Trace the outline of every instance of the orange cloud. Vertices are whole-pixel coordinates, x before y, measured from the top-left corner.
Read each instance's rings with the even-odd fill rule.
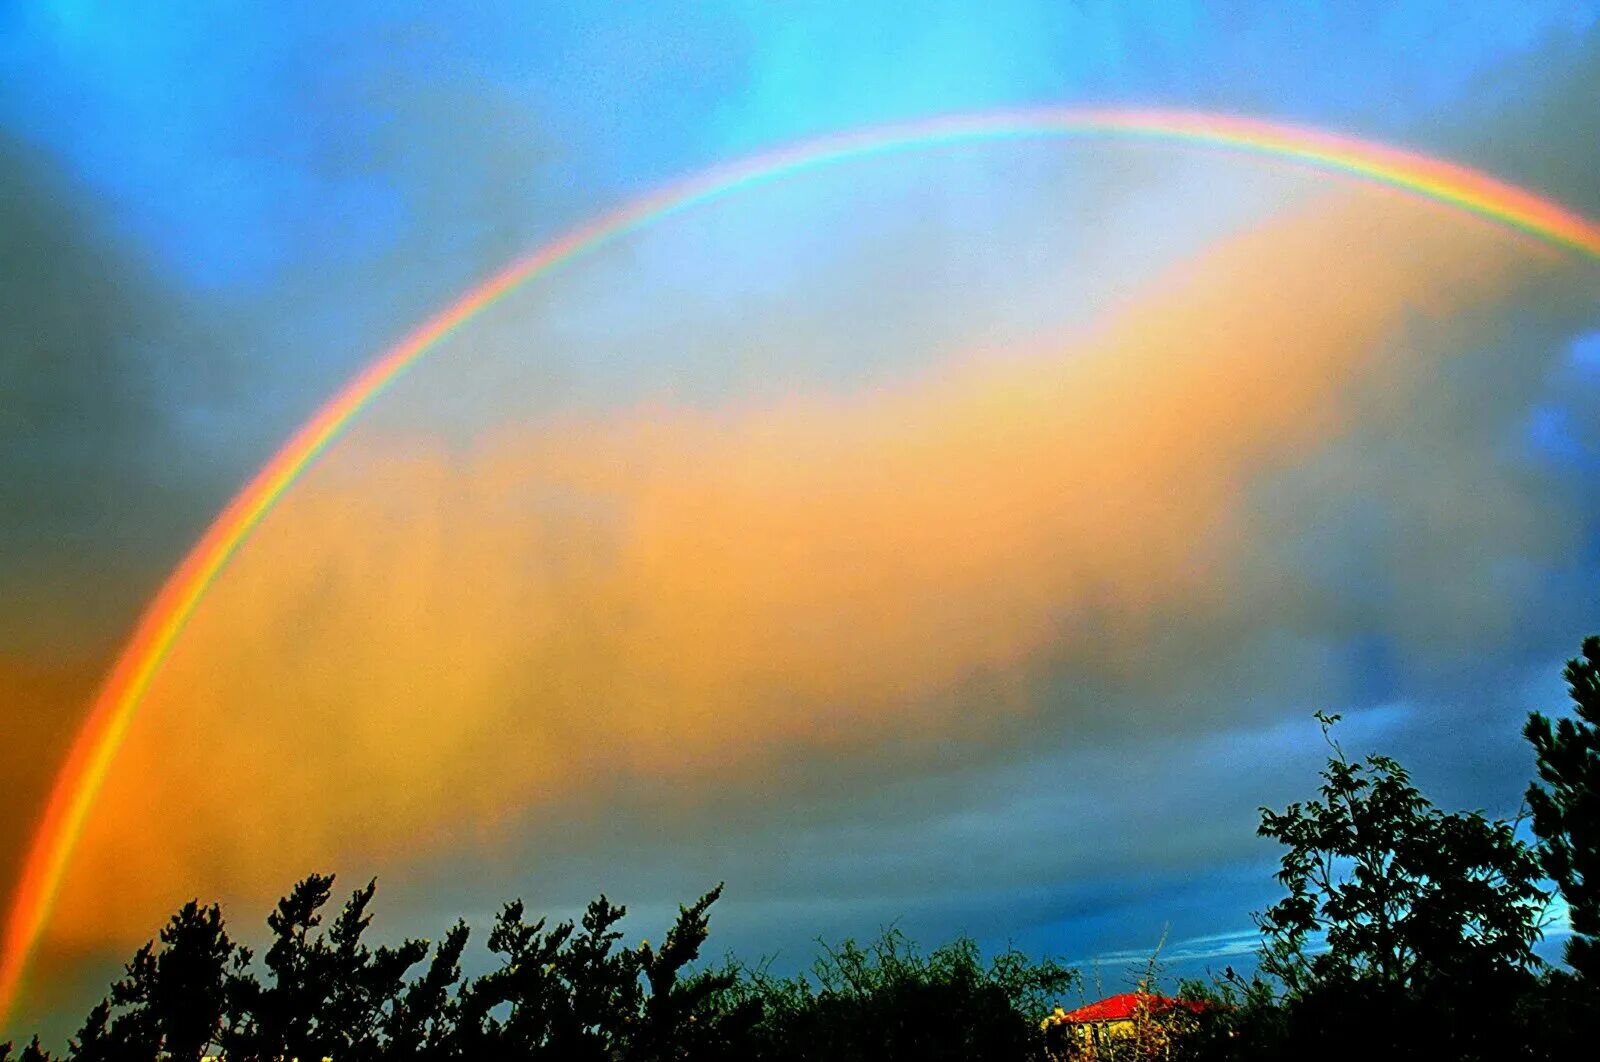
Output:
[[[1326,202],[1210,249],[1082,336],[1025,350],[979,351],[847,398],[808,396],[708,413],[662,403],[499,430],[463,455],[420,433],[357,429],[280,505],[220,579],[156,682],[107,782],[57,907],[47,947],[142,940],[176,903],[196,893],[262,903],[307,869],[343,865],[375,868],[465,847],[484,853],[572,797],[636,778],[760,787],[764,771],[785,758],[866,753],[901,736],[969,733],[985,713],[1032,711],[1028,680],[1048,665],[1114,670],[1163,615],[1202,617],[1227,595],[1229,566],[1249,539],[1237,503],[1256,472],[1290,463],[1350,425],[1353,395],[1377,396],[1406,377],[1405,333],[1510,296],[1554,267],[1542,251],[1434,207],[1371,192]]]
[[[46,796],[58,761],[55,755],[40,755],[41,748],[54,753],[68,745],[79,708],[91,699],[108,663],[103,657],[89,656],[60,659],[42,654],[18,655],[0,652],[0,776],[5,782],[0,788],[0,881],[14,881],[33,826],[33,818]]]

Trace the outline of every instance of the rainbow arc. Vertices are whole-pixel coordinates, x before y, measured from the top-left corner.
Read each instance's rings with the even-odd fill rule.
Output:
[[[516,288],[645,226],[742,191],[850,160],[975,142],[1062,138],[1131,138],[1200,146],[1278,158],[1392,187],[1478,215],[1580,256],[1600,260],[1600,225],[1549,200],[1465,166],[1348,136],[1244,118],[1162,110],[1041,108],[945,117],[849,132],[758,155],[701,173],[652,193],[567,234],[497,273],[376,358],[297,431],[223,509],[149,603],[75,737],[34,833],[0,940],[0,1022],[5,1022],[97,795],[148,689],[214,580],[279,499],[373,400],[438,344]]]

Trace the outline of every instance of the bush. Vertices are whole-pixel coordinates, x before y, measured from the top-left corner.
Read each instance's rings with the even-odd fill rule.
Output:
[[[985,966],[975,943],[967,937],[923,955],[897,930],[891,929],[867,946],[848,939],[836,949],[825,945],[809,976],[780,979],[761,971],[742,969],[727,998],[760,1005],[762,1017],[754,1030],[751,1057],[786,1062],[804,1059],[893,1060],[1044,1059],[1044,1037],[1037,1018],[1076,981],[1076,973],[1049,959],[1037,963],[1010,949]]]

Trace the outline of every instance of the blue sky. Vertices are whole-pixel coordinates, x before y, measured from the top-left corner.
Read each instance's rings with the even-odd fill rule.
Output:
[[[3,102],[8,131],[53,153],[187,284],[218,289],[261,287],[308,258],[309,233],[319,233],[324,254],[359,259],[386,251],[420,210],[405,172],[448,126],[486,127],[541,158],[538,174],[505,175],[505,184],[529,194],[530,226],[550,226],[624,193],[757,147],[855,125],[933,113],[1044,101],[1111,100],[1213,108],[1343,127],[1381,137],[1471,126],[1475,105],[1504,65],[1581,39],[1597,18],[1592,4],[1542,0],[1455,8],[1447,4],[932,3],[910,20],[892,4],[477,4],[457,18],[430,17],[430,5],[340,6],[218,3],[197,16],[191,5],[12,4],[4,60],[11,88]],[[556,188],[574,199],[547,203]]]
[[[1490,4],[1106,4],[1086,2],[924,4],[910,20],[893,4],[480,4],[446,17],[429,5],[300,5],[217,3],[198,16],[190,5],[7,4],[0,119],[9,141],[58,186],[48,190],[157,288],[174,313],[227,337],[191,336],[203,351],[181,357],[176,380],[149,380],[162,420],[225,463],[221,479],[233,482],[374,347],[538,239],[662,181],[767,144],[886,119],[1029,102],[1120,102],[1199,107],[1294,120],[1446,150],[1585,205],[1594,194],[1574,159],[1594,118],[1562,76],[1587,84],[1596,5],[1568,0]],[[240,338],[261,318],[274,321],[271,343]],[[229,390],[240,367],[252,378],[248,398]],[[1558,123],[1569,126],[1550,138],[1529,130]],[[1517,108],[1551,111],[1524,123]]]
[[[103,4],[0,2],[0,226],[11,329],[0,351],[0,599],[0,655],[38,680],[9,712],[18,736],[0,761],[18,782],[0,809],[0,878],[10,880],[32,816],[88,689],[160,578],[253,468],[364,360],[492,270],[572,225],[671,179],[767,146],[874,122],[1029,103],[1110,103],[1206,109],[1304,123],[1446,154],[1600,215],[1600,5],[1574,0],[1462,3],[1156,2],[815,3]],[[1195,696],[1252,705],[1216,725],[1134,740],[1097,730],[1093,745],[994,770],[952,765],[833,803],[818,797],[803,830],[783,808],[757,807],[718,878],[744,870],[756,900],[726,905],[729,942],[794,953],[819,918],[859,931],[895,918],[928,941],[961,930],[1078,957],[1140,948],[1169,923],[1173,941],[1229,939],[1271,895],[1271,852],[1248,837],[1254,807],[1304,792],[1320,753],[1295,664],[1317,668],[1320,694],[1349,706],[1352,733],[1396,753],[1443,803],[1512,811],[1528,773],[1515,724],[1530,707],[1559,708],[1558,664],[1600,620],[1600,310],[1572,298],[1519,304],[1440,374],[1425,426],[1366,436],[1274,487],[1305,501],[1277,563],[1303,593],[1275,626],[1251,629],[1204,668]],[[1097,874],[1066,878],[1067,862],[1021,859],[1002,874],[950,868],[950,852],[1010,851],[1059,827],[1065,808],[1093,809],[1118,808],[1079,842],[1106,855]],[[1213,180],[1205,167],[1143,176],[1163,191],[1125,207],[1173,251],[1184,237],[1159,211]],[[720,275],[726,302],[785,297],[796,255]],[[1178,845],[1147,843],[1173,802],[1216,793],[1215,826]],[[827,192],[748,207],[781,246],[804,248],[806,215]],[[572,859],[551,904],[576,903],[599,867],[636,841],[632,827]],[[627,869],[647,917],[686,897],[691,869]],[[1525,505],[1537,530],[1512,540],[1484,514],[1502,504]],[[1318,494],[1353,481],[1368,500],[1314,521]],[[1395,559],[1418,527],[1455,537],[1432,558]],[[637,267],[659,281],[679,247],[665,230]],[[498,900],[439,883],[440,907]],[[1452,594],[1416,589],[1466,572],[1475,580]],[[1236,174],[1229,191],[1245,209],[1261,191]],[[618,336],[645,326],[621,314],[602,323]],[[1441,735],[1432,721],[1447,703],[1460,725]],[[1082,778],[1065,805],[1051,778]],[[1515,620],[1489,628],[1473,618],[1494,610]]]

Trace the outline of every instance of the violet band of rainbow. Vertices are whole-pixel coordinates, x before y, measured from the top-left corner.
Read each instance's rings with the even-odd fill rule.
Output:
[[[1034,108],[939,117],[828,136],[720,166],[665,187],[571,232],[500,271],[375,359],[315,414],[229,502],[148,604],[74,739],[37,824],[0,940],[0,1024],[9,1015],[94,801],[144,695],[207,590],[273,505],[370,402],[443,339],[526,282],[647,225],[743,190],[853,159],[972,142],[1074,137],[1139,138],[1263,155],[1391,186],[1492,220],[1569,252],[1600,261],[1600,225],[1548,199],[1459,164],[1352,137],[1240,117],[1180,111],[1083,108]]]

